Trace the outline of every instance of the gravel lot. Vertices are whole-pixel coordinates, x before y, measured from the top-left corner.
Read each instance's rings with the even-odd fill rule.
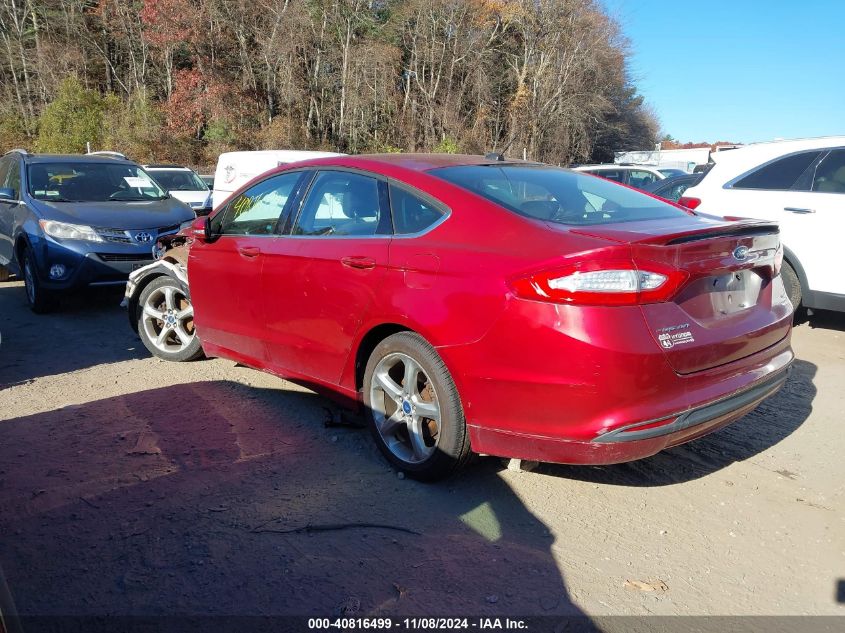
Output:
[[[507,471],[498,459],[482,459],[462,476],[434,486],[401,479],[387,467],[365,431],[325,426],[330,404],[306,390],[222,359],[178,365],[152,359],[129,328],[115,293],[85,295],[51,316],[34,316],[26,307],[21,282],[0,285],[0,563],[20,614],[224,614],[395,615],[724,614],[845,614],[845,461],[842,457],[845,386],[845,316],[821,314],[796,327],[793,339],[798,360],[789,383],[779,394],[732,427],[641,462],[611,467],[542,466],[532,473]]]

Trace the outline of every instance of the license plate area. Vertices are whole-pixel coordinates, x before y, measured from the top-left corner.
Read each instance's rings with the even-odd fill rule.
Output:
[[[714,316],[733,314],[754,307],[758,299],[763,279],[755,272],[751,270],[742,270],[711,277],[711,299]]]

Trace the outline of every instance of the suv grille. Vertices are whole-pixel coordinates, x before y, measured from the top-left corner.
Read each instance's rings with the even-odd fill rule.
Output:
[[[153,259],[152,254],[122,254],[98,253],[97,256],[102,260],[106,262],[125,262],[148,261]]]

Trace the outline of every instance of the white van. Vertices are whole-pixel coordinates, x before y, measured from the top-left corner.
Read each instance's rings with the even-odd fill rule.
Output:
[[[266,150],[264,151],[240,151],[223,153],[219,157],[215,173],[213,195],[213,205],[215,209],[235,191],[255,177],[279,166],[290,163],[313,159],[343,155],[338,153],[326,152],[290,150]]]

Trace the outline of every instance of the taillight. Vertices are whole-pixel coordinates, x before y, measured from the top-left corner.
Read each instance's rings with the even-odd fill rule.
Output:
[[[701,204],[701,200],[697,198],[691,197],[681,197],[678,201],[679,204],[688,208],[694,210]]]
[[[686,271],[668,268],[662,265],[649,262],[638,265],[631,261],[587,262],[556,269],[541,271],[512,281],[511,286],[519,297],[555,303],[615,306],[664,302],[672,297],[689,276]]]

